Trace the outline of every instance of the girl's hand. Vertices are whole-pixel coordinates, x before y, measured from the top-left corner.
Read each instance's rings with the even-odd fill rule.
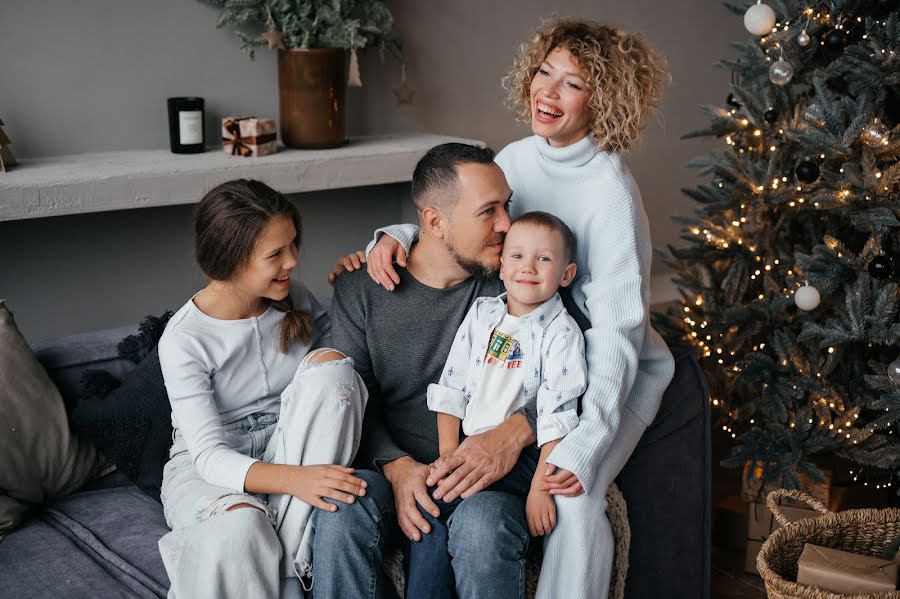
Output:
[[[361,264],[366,263],[365,253],[360,250],[357,251],[340,258],[333,270],[329,273],[328,278],[329,283],[333,286],[336,279],[344,270],[351,272],[361,268]]]
[[[577,496],[583,493],[584,489],[580,482],[575,474],[567,470],[561,469],[557,470],[556,466],[548,463],[545,476],[543,478],[543,484],[540,485],[540,490],[549,492],[552,495],[559,495],[571,497]]]
[[[332,512],[337,511],[337,506],[323,501],[327,498],[349,504],[355,503],[356,496],[364,496],[367,483],[363,480],[352,475],[355,469],[338,465],[317,465],[315,466],[298,466],[292,468],[292,475],[290,483],[291,494],[304,502],[322,510]]]
[[[527,497],[526,504],[526,518],[531,536],[541,536],[548,535],[556,527],[556,512],[554,500],[546,491],[542,491],[538,489],[533,485]]]
[[[369,254],[368,261],[368,273],[372,280],[392,292],[396,285],[400,283],[400,279],[393,265],[395,257],[398,265],[407,267],[406,250],[400,245],[398,241],[388,235],[383,234]]]

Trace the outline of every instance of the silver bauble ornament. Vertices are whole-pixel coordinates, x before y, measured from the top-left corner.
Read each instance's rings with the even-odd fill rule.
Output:
[[[872,147],[876,147],[888,144],[889,130],[883,123],[880,123],[877,119],[872,123],[865,126],[861,132],[860,137],[861,141],[867,145]]]
[[[900,386],[900,358],[888,365],[887,373],[889,378],[894,385]]]
[[[808,34],[805,29],[799,33],[796,39],[797,43],[801,46],[804,47],[808,46],[811,40],[810,36]]]
[[[744,24],[746,29],[751,33],[758,36],[762,36],[771,32],[776,22],[776,15],[772,8],[760,2],[750,7],[744,15]]]
[[[772,83],[776,85],[781,86],[788,84],[792,79],[794,72],[793,68],[790,63],[782,59],[780,59],[770,66],[769,73],[769,77]]]
[[[794,295],[794,300],[796,304],[801,310],[808,311],[813,310],[819,306],[821,299],[819,291],[814,287],[807,285],[797,289]]]

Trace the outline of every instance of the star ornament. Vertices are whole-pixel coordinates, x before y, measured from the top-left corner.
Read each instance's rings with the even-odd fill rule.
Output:
[[[406,81],[403,81],[399,87],[393,90],[393,93],[397,99],[398,104],[413,104],[413,101],[416,90],[415,90],[407,85]]]
[[[277,48],[280,49],[286,49],[283,39],[284,35],[282,32],[274,28],[271,28],[261,35],[266,40],[269,49]]]

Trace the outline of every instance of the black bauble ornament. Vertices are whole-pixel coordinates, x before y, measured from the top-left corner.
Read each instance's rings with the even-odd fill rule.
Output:
[[[849,40],[847,33],[842,30],[834,29],[827,34],[823,40],[826,48],[832,51],[840,51],[846,46]]]
[[[726,101],[728,105],[729,105],[736,109],[739,109],[743,106],[736,99],[733,93],[730,93],[727,97]]]
[[[795,172],[798,180],[804,183],[810,184],[816,181],[820,174],[820,168],[813,162],[807,160],[800,163],[797,167]]]
[[[868,271],[872,277],[878,280],[885,280],[893,276],[894,270],[894,264],[893,259],[888,256],[881,255],[873,258],[868,267]]]
[[[771,124],[777,121],[779,114],[773,109],[768,109],[764,114],[764,119],[766,122]]]

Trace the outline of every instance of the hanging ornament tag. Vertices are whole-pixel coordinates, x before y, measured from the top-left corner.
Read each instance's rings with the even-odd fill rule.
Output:
[[[350,66],[349,64],[348,85],[350,87],[362,87],[357,52],[355,47],[351,47]]]
[[[408,87],[406,74],[407,70],[407,64],[404,62],[401,69],[401,85],[392,91],[397,99],[398,104],[413,104],[413,99],[416,91],[409,86]]]

